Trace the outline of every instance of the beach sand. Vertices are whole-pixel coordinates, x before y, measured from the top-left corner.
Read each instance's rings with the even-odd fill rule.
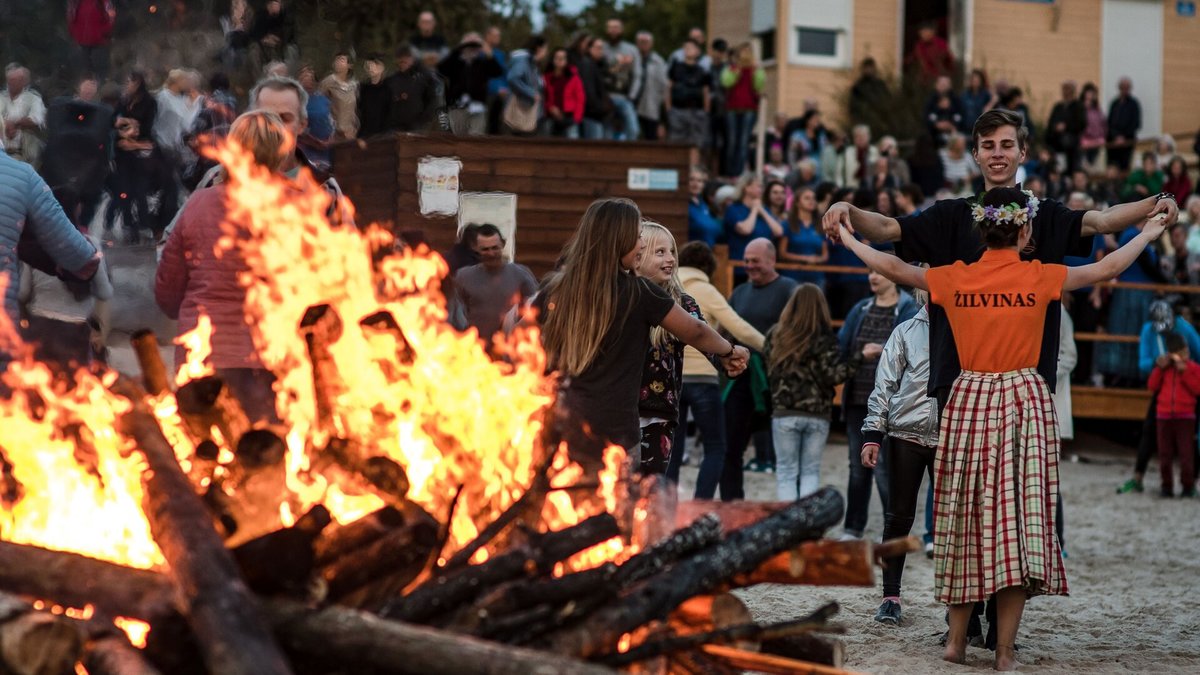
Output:
[[[1156,461],[1150,465],[1144,494],[1117,495],[1114,488],[1131,475],[1135,452],[1097,437],[1085,437],[1068,444],[1060,471],[1065,511],[1066,567],[1071,596],[1034,598],[1027,604],[1017,640],[1024,671],[1042,673],[1200,673],[1200,501],[1158,498],[1159,479]],[[958,673],[992,668],[992,651],[969,647],[965,667],[942,662],[939,639],[945,629],[944,607],[933,599],[933,561],[919,553],[909,555],[903,582],[903,619],[896,628],[872,620],[881,599],[881,587],[869,588],[766,585],[738,591],[758,622],[794,619],[829,601],[837,601],[842,608],[835,620],[845,626],[846,669],[875,673]],[[845,436],[833,435],[824,452],[821,481],[845,493],[848,461]],[[746,495],[751,499],[775,499],[775,480],[772,474],[746,473]],[[882,534],[882,513],[877,492],[873,496],[866,537],[878,541]],[[691,499],[696,467],[683,467],[679,499]],[[923,500],[913,534],[924,535]],[[831,529],[827,536],[840,535],[840,528]]]

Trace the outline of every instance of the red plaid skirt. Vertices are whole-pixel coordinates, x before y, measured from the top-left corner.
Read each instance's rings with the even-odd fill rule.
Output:
[[[935,458],[935,587],[938,601],[954,604],[982,601],[998,590],[1021,585],[1030,596],[1043,594],[1068,595],[1067,581],[1055,529],[1058,482],[1059,441],[1057,419],[1051,395],[1043,379],[1032,368],[1002,373],[963,372],[956,381],[941,420],[941,446]]]

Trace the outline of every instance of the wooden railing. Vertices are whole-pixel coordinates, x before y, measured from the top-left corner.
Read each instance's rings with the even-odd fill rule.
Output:
[[[1073,417],[1081,418],[1127,420],[1131,421],[1144,419],[1150,400],[1149,391],[1142,389],[1114,388],[1075,385],[1071,387],[1072,395]],[[733,289],[734,270],[745,266],[742,261],[729,260],[727,245],[717,245],[714,250],[718,265],[712,283],[728,297]],[[1168,293],[1200,294],[1200,286],[1109,281],[1098,285],[1107,288],[1117,289],[1121,288]],[[807,264],[782,262],[777,264],[775,269],[840,274],[864,274],[868,271],[864,267]],[[1074,340],[1088,342],[1137,344],[1141,340],[1139,335],[1114,334],[1097,332],[1074,332]],[[835,326],[841,326],[841,321],[835,321]]]

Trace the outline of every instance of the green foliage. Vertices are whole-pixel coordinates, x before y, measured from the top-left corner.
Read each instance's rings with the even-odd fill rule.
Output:
[[[622,19],[625,25],[625,37],[631,41],[638,30],[650,30],[655,36],[656,49],[661,53],[673,51],[685,40],[691,28],[706,26],[707,0],[643,0],[639,2],[623,2],[619,0],[596,0],[577,15],[560,14],[558,0],[542,0],[541,7],[545,16],[545,34],[553,45],[564,45],[575,31],[585,30],[597,35],[603,34],[606,21],[612,18]]]

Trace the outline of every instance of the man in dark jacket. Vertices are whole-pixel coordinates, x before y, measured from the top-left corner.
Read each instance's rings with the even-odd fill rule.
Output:
[[[450,108],[450,118],[454,133],[461,135],[482,135],[486,132],[488,90],[489,82],[494,78],[504,75],[504,71],[491,54],[491,49],[478,33],[467,33],[458,47],[438,63],[438,71],[446,80],[445,99]]]
[[[387,130],[409,132],[426,130],[436,110],[437,101],[434,75],[418,63],[410,44],[402,43],[396,50],[397,71],[383,81],[390,95]]]
[[[1118,82],[1119,95],[1113,99],[1109,109],[1107,138],[1108,144],[1108,164],[1119,166],[1124,172],[1129,170],[1132,154],[1137,141],[1137,133],[1142,124],[1140,102],[1131,95],[1132,83],[1128,77],[1122,77]]]
[[[604,60],[604,43],[598,38],[594,38],[589,48],[587,55],[581,58],[578,66],[579,74],[585,90],[585,110],[582,129],[582,137],[586,139],[600,139],[605,137],[606,123],[613,108],[605,79],[606,64]]]
[[[384,77],[385,69],[383,54],[373,53],[363,62],[367,77],[359,83],[357,107],[357,113],[360,124],[358,138],[366,138],[383,133],[388,130],[388,126],[391,96]]]
[[[1086,116],[1082,102],[1078,99],[1075,81],[1065,81],[1062,85],[1062,98],[1053,108],[1047,124],[1046,140],[1049,147],[1057,153],[1065,155],[1068,172],[1072,172],[1079,168],[1081,135],[1086,126]]]

